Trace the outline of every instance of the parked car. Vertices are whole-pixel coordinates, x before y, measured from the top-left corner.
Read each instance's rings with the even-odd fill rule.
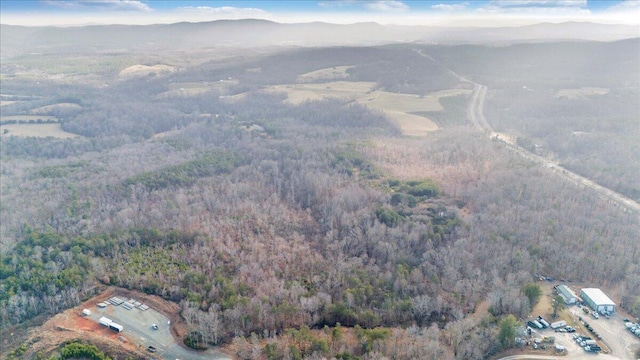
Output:
[[[154,353],[158,350],[153,346],[148,346],[147,351],[152,352],[150,353]]]
[[[576,330],[572,327],[570,326],[566,326],[565,329],[566,332],[571,333],[576,332]]]
[[[158,330],[158,325],[154,323],[154,324],[151,325],[151,326],[154,330]]]

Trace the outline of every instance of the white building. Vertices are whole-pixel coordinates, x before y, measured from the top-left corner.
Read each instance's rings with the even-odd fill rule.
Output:
[[[581,290],[581,296],[584,302],[585,302],[595,311],[601,313],[605,311],[610,312],[615,312],[615,303],[605,294],[601,290],[597,288],[585,288]]]
[[[558,293],[564,300],[567,305],[575,304],[577,300],[577,296],[574,291],[569,288],[568,286],[564,285],[560,285],[556,288],[558,292]]]

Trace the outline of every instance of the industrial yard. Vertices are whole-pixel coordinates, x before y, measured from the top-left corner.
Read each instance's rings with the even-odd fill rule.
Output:
[[[199,360],[210,359],[230,359],[227,355],[217,350],[195,351],[184,346],[181,339],[187,330],[178,313],[179,309],[177,304],[165,301],[160,298],[118,288],[108,288],[106,291],[76,307],[54,316],[40,327],[32,330],[27,343],[34,354],[40,352],[46,353],[57,347],[61,343],[77,339],[82,339],[96,345],[112,354],[119,354],[126,358]]]

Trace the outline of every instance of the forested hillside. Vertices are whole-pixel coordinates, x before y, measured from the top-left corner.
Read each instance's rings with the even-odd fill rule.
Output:
[[[567,168],[638,201],[640,197],[640,160],[637,155],[640,149],[636,140],[639,130],[640,104],[637,100],[640,95],[640,69],[638,65],[638,51],[640,40],[636,38],[608,43],[566,43],[519,44],[502,47],[470,46],[432,48],[428,50],[434,57],[460,74],[489,87],[488,103],[485,107],[486,115],[494,129],[519,137],[534,145],[537,153],[549,156]]]
[[[590,154],[571,144],[551,142],[570,128],[570,120],[585,114],[607,116],[617,109],[620,122],[591,123],[594,136],[629,134],[637,108],[630,99],[638,84],[561,82],[555,87],[606,86],[612,89],[603,99],[603,108],[572,99],[548,109],[552,114],[569,113],[555,134],[539,134],[531,127],[544,128],[544,116],[535,114],[521,124],[505,114],[535,112],[532,97],[518,104],[523,84],[532,87],[543,104],[549,97],[544,66],[536,71],[534,86],[518,78],[519,70],[483,73],[489,59],[506,58],[511,48],[422,46],[435,60],[427,59],[408,45],[364,48],[297,49],[246,60],[215,60],[170,73],[124,78],[106,74],[101,86],[15,76],[3,78],[3,100],[3,116],[26,116],[34,108],[62,103],[78,105],[50,111],[61,129],[78,137],[64,138],[2,135],[0,227],[0,322],[5,329],[43,314],[54,314],[97,292],[105,284],[143,291],[178,303],[196,340],[209,345],[234,344],[238,358],[253,358],[251,348],[257,343],[259,358],[308,357],[426,359],[484,359],[511,345],[498,335],[507,315],[526,318],[534,304],[521,288],[537,280],[536,274],[599,284],[615,289],[625,308],[640,316],[640,274],[637,214],[628,213],[523,158],[466,124],[466,96],[443,98],[444,110],[433,116],[441,128],[423,138],[402,137],[399,126],[382,112],[341,97],[290,104],[286,94],[264,91],[276,84],[295,84],[300,75],[321,69],[347,66],[345,82],[374,82],[375,88],[419,98],[435,91],[470,87],[449,72],[449,68],[492,89],[486,116],[498,130],[515,128],[523,136],[550,141],[547,146],[568,164]],[[559,47],[569,56],[579,57],[588,45],[599,51],[618,44],[576,44]],[[618,191],[633,191],[637,184],[623,174]],[[459,60],[471,52],[480,60],[474,68]],[[620,136],[623,155],[633,158],[634,148]],[[324,328],[332,346],[309,330]],[[351,329],[359,341],[348,342],[341,329]],[[616,69],[632,78],[636,70],[621,66]],[[531,45],[532,58],[545,52],[536,45]],[[620,157],[611,165],[623,173]],[[475,314],[482,303],[489,313]],[[511,111],[501,111],[508,98]]]

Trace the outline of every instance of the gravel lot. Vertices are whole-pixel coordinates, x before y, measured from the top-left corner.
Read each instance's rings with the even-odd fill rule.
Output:
[[[620,359],[624,359],[635,360],[633,350],[640,347],[640,339],[634,336],[627,331],[622,320],[624,316],[617,313],[613,314],[609,320],[602,316],[596,320],[592,316],[584,314],[581,309],[572,306],[570,310],[575,317],[582,316],[583,320],[587,321],[601,336],[603,341],[611,350],[611,354]]]
[[[225,354],[212,350],[202,352],[198,352],[184,348],[175,342],[175,340],[170,330],[167,317],[151,308],[144,311],[137,308],[127,309],[122,305],[115,306],[109,303],[106,308],[100,308],[95,305],[88,308],[92,313],[87,317],[97,322],[103,316],[124,327],[121,336],[131,343],[138,344],[139,348],[143,350],[150,346],[154,346],[157,350],[156,355],[169,360],[173,360],[178,359],[182,360],[223,359],[230,359]],[[158,328],[157,330],[152,327],[153,324],[157,324]]]

